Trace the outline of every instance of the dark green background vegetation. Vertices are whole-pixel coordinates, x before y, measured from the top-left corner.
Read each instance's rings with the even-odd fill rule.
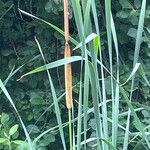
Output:
[[[33,138],[45,130],[57,125],[57,123],[54,108],[52,107],[46,111],[46,112],[39,120],[39,117],[53,102],[48,81],[47,74],[45,73],[41,73],[29,76],[17,82],[16,80],[23,74],[38,66],[44,65],[34,38],[35,35],[40,42],[43,52],[45,55],[47,62],[51,62],[58,59],[63,58],[64,38],[55,31],[46,25],[38,21],[24,15],[19,12],[17,8],[24,10],[49,22],[63,29],[63,7],[62,0],[0,0],[0,77],[4,82],[11,71],[24,64],[24,66],[12,77],[11,77],[6,86],[29,132],[32,127],[31,137]],[[131,71],[134,52],[135,41],[138,22],[141,4],[141,0],[112,0],[112,10],[115,22],[119,44],[119,48],[121,64],[120,66],[121,70],[120,76],[122,83],[127,79]],[[149,107],[150,101],[150,89],[143,79],[137,74],[134,90],[133,100],[132,102],[135,108],[140,106],[145,108],[145,110],[138,114],[144,126],[150,124],[150,111]],[[148,1],[147,5],[143,36],[143,40],[140,53],[140,61],[145,71],[147,77],[150,81],[150,1]],[[1,92],[0,99],[0,138],[5,137],[5,132],[8,133],[11,127],[18,123],[18,120],[7,98]],[[97,0],[97,4],[100,26],[102,51],[105,57],[104,63],[107,67],[107,58],[108,60],[106,33],[105,26],[104,7],[103,0],[101,3]],[[46,150],[51,148],[54,149],[62,149],[61,143],[58,130],[55,130],[48,134],[41,139],[38,150]],[[51,71],[51,73],[58,96],[64,92],[64,79],[63,68],[59,68]],[[70,11],[70,34],[78,40],[77,33],[71,8]],[[17,130],[13,135],[12,140],[18,139],[23,141],[25,137],[20,125]],[[65,103],[65,101],[61,101],[60,104],[63,122],[67,121],[67,113]],[[80,70],[77,65],[73,67],[73,81],[75,85],[78,81]],[[89,137],[91,136],[94,130],[94,123],[93,125],[92,115],[89,119]],[[110,85],[110,78],[109,75],[106,79],[106,86],[108,97],[111,93]],[[78,94],[78,88],[74,88],[73,92],[75,99]],[[120,107],[120,110],[127,110],[126,103]],[[0,143],[0,149],[8,149],[8,147]],[[126,124],[124,117],[120,118],[123,126]],[[130,86],[129,84],[124,88],[128,91],[130,91]],[[118,136],[120,137],[120,142],[122,142],[122,133],[120,132]],[[73,54],[77,54],[81,51],[77,50]],[[131,150],[134,144],[130,144]],[[133,132],[137,129],[133,127]],[[68,139],[67,131],[65,135]],[[34,57],[36,60],[31,61]],[[117,64],[113,64],[115,69],[116,65]],[[132,121],[131,126],[135,123]]]

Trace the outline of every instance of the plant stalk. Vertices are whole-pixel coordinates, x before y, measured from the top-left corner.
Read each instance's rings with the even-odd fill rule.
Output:
[[[69,119],[69,136],[70,146],[70,150],[73,150],[72,141],[72,129],[71,116],[71,109],[68,109]]]
[[[71,109],[73,105],[72,94],[72,76],[71,63],[67,63],[69,64],[65,64],[65,84],[66,100],[66,104],[68,111],[69,117],[68,115],[69,123],[69,138],[70,146],[70,150],[72,150],[72,134],[71,117]],[[68,5],[69,7],[68,2],[68,0],[64,0],[64,22],[65,38],[65,44],[64,57],[69,57],[71,56],[71,52],[70,47],[68,42],[69,40],[69,16]]]

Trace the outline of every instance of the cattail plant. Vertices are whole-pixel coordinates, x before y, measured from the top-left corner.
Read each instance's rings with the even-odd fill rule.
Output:
[[[72,76],[71,63],[67,63],[69,64],[65,64],[65,83],[66,99],[66,105],[68,110],[69,118],[69,130],[70,146],[70,150],[72,149],[72,135],[71,120],[71,109],[73,105],[72,94]],[[68,4],[68,0],[64,0],[64,24],[65,40],[65,44],[64,57],[69,57],[71,56],[71,52],[70,47],[68,42],[69,40],[69,17]]]
[[[65,82],[66,98],[66,105],[68,109],[71,109],[73,104],[72,99],[72,77],[71,64],[69,63],[70,64],[65,64]],[[68,42],[69,40],[69,19],[68,15],[69,17],[68,6],[68,0],[64,0],[64,22],[65,38],[65,44],[64,57],[70,57],[71,55],[70,47]]]
[[[69,21],[68,0],[63,0],[64,4],[64,31],[52,24],[46,21],[24,11],[20,10],[22,13],[40,21],[46,24],[61,34],[65,36],[65,40],[64,59],[58,60],[37,68],[23,75],[20,79],[28,75],[44,71],[53,68],[64,65],[65,73],[65,83],[66,105],[69,116],[69,134],[70,150],[75,149],[79,150],[84,148],[85,150],[89,147],[87,143],[93,142],[92,148],[104,150],[114,149],[115,150],[119,147],[124,150],[127,150],[129,145],[133,142],[137,141],[137,146],[144,141],[144,146],[150,148],[150,142],[148,136],[148,132],[144,132],[150,127],[148,126],[144,128],[140,119],[136,113],[137,110],[141,110],[141,108],[135,109],[131,103],[133,88],[135,80],[135,74],[139,66],[138,60],[140,47],[141,47],[145,13],[146,9],[146,0],[143,0],[141,4],[141,10],[139,16],[139,21],[137,31],[136,43],[133,64],[133,69],[129,77],[124,84],[120,83],[120,72],[119,68],[120,64],[119,55],[119,43],[117,37],[117,31],[115,27],[115,22],[111,10],[111,0],[105,0],[105,11],[106,29],[108,45],[105,49],[106,51],[108,46],[108,57],[109,66],[108,64],[107,68],[103,62],[105,58],[102,53],[101,36],[101,32],[99,28],[99,17],[97,13],[95,0],[71,0],[72,8],[79,38],[79,42],[69,36]],[[75,119],[71,118],[71,110],[73,110],[72,87],[72,79],[71,62],[78,61],[79,59],[82,63],[81,68],[81,73],[79,95],[79,99],[77,103],[78,116]],[[56,93],[50,77],[50,81],[58,125],[62,142],[63,149],[66,150],[66,140],[64,135],[63,128],[68,125],[68,122],[64,123],[61,119],[60,110]],[[73,56],[71,57],[71,52],[69,44],[69,39],[75,47],[74,50],[79,49],[81,50],[81,57]],[[131,113],[132,113],[138,132],[134,132],[130,131]],[[88,118],[90,118],[91,123],[94,128],[93,134],[90,138],[87,134],[93,127],[88,128]],[[49,129],[42,133],[36,138],[35,143],[44,135],[54,129],[56,127]],[[127,116],[125,127],[120,124],[120,116]],[[131,81],[129,80],[132,79],[130,94],[124,87],[124,85]],[[121,103],[124,105],[125,101],[127,105],[128,111],[122,112],[120,111]],[[120,131],[124,141],[120,144],[120,135]],[[148,82],[143,72],[142,78],[147,82]],[[75,128],[74,124],[72,125],[71,121],[77,124],[77,128]],[[75,129],[72,135],[72,127]],[[111,57],[116,55],[115,60]],[[108,95],[108,88],[111,91]],[[88,114],[92,113],[93,119],[92,117]],[[115,52],[113,56],[111,52]],[[72,58],[72,60],[68,59]]]

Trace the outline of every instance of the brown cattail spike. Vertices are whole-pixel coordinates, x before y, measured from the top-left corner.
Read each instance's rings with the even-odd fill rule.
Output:
[[[71,109],[73,105],[72,94],[72,77],[71,64],[69,63],[70,64],[66,64],[65,67],[65,82],[66,98],[66,105],[68,109]],[[69,16],[68,5],[69,7],[68,2],[68,0],[64,0],[64,22],[65,38],[65,44],[64,57],[70,57],[71,55],[70,47],[68,42],[69,40]]]
[[[66,96],[66,105],[68,109],[71,109],[73,105],[72,94],[72,75],[71,64],[69,63],[67,64],[65,64],[65,82]],[[70,57],[71,53],[70,55],[71,51],[70,53],[70,48],[69,44],[66,43],[65,46],[65,50],[64,54],[65,56],[63,57]]]

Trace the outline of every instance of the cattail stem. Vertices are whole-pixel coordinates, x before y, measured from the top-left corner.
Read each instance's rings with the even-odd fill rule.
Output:
[[[69,14],[68,7],[69,3],[68,5],[68,0],[64,0],[64,25],[65,37],[65,41],[68,45],[69,37]]]
[[[71,118],[71,109],[73,105],[72,94],[72,76],[71,63],[67,63],[69,64],[65,64],[65,83],[66,99],[66,105],[68,109],[69,119],[69,138],[70,146],[70,150],[72,150],[72,133]],[[64,22],[65,38],[65,44],[64,57],[70,57],[71,55],[70,47],[68,42],[69,40],[69,17],[68,4],[68,0],[64,0]]]
[[[69,139],[70,143],[70,150],[74,149],[73,148],[72,143],[72,129],[71,116],[71,109],[68,109],[68,113],[69,117],[68,115],[69,119],[69,137],[70,141]]]

